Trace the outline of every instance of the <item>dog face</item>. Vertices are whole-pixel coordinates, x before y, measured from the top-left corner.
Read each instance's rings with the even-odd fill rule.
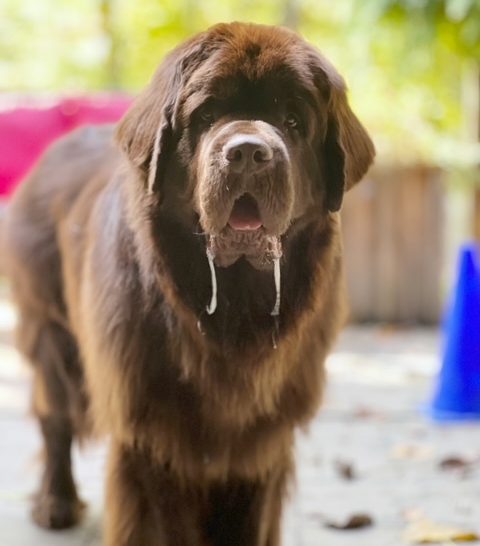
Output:
[[[183,223],[200,224],[217,265],[227,267],[243,256],[256,268],[268,267],[273,257],[278,256],[281,238],[296,224],[308,218],[317,218],[340,209],[344,192],[359,180],[367,170],[374,156],[373,146],[366,132],[348,106],[344,82],[332,66],[315,50],[299,37],[286,29],[234,23],[229,25],[219,25],[195,37],[172,52],[157,72],[150,85],[121,122],[118,132],[119,142],[144,182],[146,192],[156,197],[156,205],[183,216]]]

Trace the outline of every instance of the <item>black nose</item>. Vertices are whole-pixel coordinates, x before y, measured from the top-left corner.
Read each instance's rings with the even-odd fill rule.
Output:
[[[250,172],[257,172],[264,168],[273,158],[273,152],[270,146],[260,138],[252,135],[236,135],[227,142],[223,149],[224,155],[233,171],[237,173]]]

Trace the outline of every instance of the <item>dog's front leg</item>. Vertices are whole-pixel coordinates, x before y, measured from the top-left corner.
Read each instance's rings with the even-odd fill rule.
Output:
[[[213,546],[279,546],[281,541],[280,533],[282,505],[290,473],[289,465],[272,470],[269,475],[255,480],[246,480],[232,479],[223,484],[214,486],[210,490],[209,499],[210,509],[207,524],[207,533]]]
[[[205,546],[199,524],[199,510],[201,502],[196,492],[182,486],[166,468],[154,462],[145,454],[135,449],[112,442],[110,457],[106,499],[105,546]]]

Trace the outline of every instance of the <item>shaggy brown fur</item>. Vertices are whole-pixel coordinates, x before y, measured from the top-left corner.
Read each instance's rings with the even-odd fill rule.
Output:
[[[320,401],[323,379],[323,363],[342,320],[341,291],[342,264],[338,214],[344,192],[364,175],[374,156],[373,144],[347,104],[344,81],[324,58],[297,35],[285,29],[243,24],[218,25],[191,39],[171,53],[116,129],[117,149],[111,128],[84,128],[54,145],[13,197],[5,226],[9,269],[20,314],[18,344],[35,371],[33,408],[40,422],[46,449],[46,467],[33,512],[36,522],[47,528],[62,528],[76,523],[82,511],[70,469],[71,440],[99,433],[111,436],[106,508],[105,544],[109,546],[278,546],[282,501],[292,469],[293,429],[311,420]],[[275,299],[270,241],[281,243],[281,305],[278,320],[270,315]],[[208,247],[215,256],[219,306],[211,316],[204,310],[211,299],[212,281],[206,255]],[[242,230],[245,213],[262,227]]]

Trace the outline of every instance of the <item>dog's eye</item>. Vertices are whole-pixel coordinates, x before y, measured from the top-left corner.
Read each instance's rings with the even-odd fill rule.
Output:
[[[215,115],[213,111],[209,109],[203,109],[200,114],[200,118],[203,122],[207,124],[211,124],[214,123],[215,119]]]
[[[300,121],[298,116],[294,113],[291,112],[286,115],[285,122],[285,126],[291,129],[298,129],[300,125]]]

